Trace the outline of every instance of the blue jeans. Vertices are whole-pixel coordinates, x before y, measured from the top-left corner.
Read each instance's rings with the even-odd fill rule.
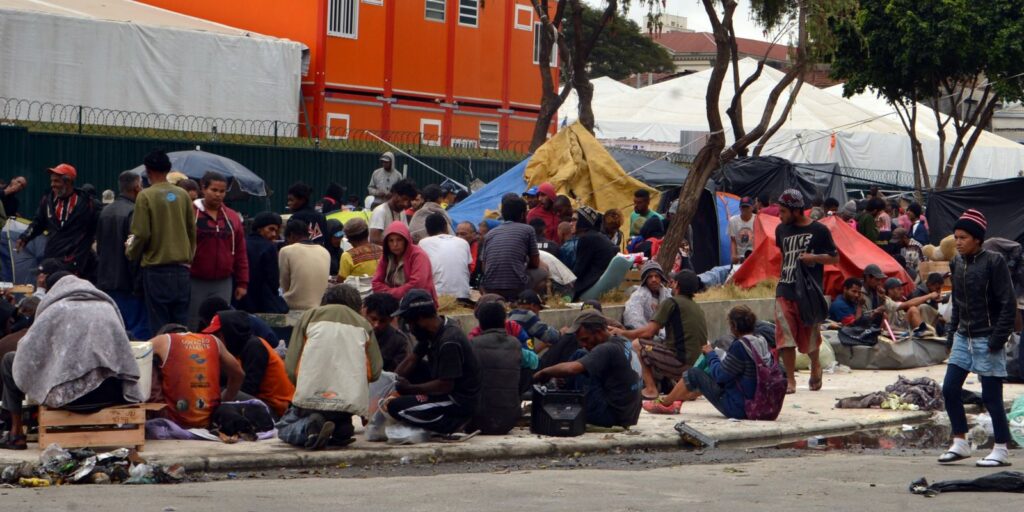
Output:
[[[331,443],[338,444],[350,439],[354,434],[354,428],[352,422],[352,414],[333,411],[317,411],[290,407],[285,414],[275,425],[278,430],[278,436],[283,442],[300,447],[304,447],[309,435],[315,435],[319,433],[324,421],[332,421],[336,424],[331,438]]]
[[[684,373],[683,377],[687,390],[694,392],[698,391],[720,412],[728,418],[737,419],[746,419],[746,414],[743,405],[743,399],[737,390],[733,393],[722,387],[706,372],[698,368],[691,368]],[[736,402],[739,397],[739,403]]]
[[[147,308],[144,299],[139,298],[128,292],[120,291],[107,291],[108,295],[114,300],[120,312],[127,331],[132,340],[149,340],[154,334],[149,325]]]
[[[169,323],[187,325],[191,292],[191,287],[189,269],[181,265],[162,265],[143,268],[143,283],[145,295],[145,300],[149,315],[149,324],[152,332],[156,333],[165,325]]]

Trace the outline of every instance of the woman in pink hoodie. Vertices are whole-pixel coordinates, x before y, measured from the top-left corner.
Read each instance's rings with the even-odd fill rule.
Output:
[[[372,281],[372,291],[387,293],[399,300],[412,289],[419,288],[428,291],[437,305],[437,299],[432,270],[428,256],[423,250],[413,243],[408,227],[402,221],[394,221],[384,232],[384,244],[382,257]]]

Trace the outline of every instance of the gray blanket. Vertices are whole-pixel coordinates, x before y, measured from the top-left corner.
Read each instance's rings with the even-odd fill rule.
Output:
[[[70,276],[62,279],[48,292],[38,307],[35,321],[18,345],[13,365],[15,383],[32,400],[49,407],[59,408],[94,390],[107,378],[115,377],[123,380],[124,399],[133,404],[143,399],[138,386],[139,370],[133,355],[120,313],[112,299],[85,280]]]

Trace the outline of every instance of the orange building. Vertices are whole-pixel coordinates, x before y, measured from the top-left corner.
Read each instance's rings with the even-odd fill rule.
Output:
[[[368,138],[367,130],[390,139],[415,138],[426,144],[526,150],[539,107],[540,81],[538,66],[539,22],[529,0],[269,0],[141,0],[149,4],[247,30],[302,42],[309,48],[309,66],[302,87],[308,124],[328,128],[314,128],[317,135],[334,138]]]

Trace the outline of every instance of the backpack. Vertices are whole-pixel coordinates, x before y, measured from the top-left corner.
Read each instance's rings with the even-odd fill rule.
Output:
[[[746,336],[740,338],[757,368],[757,379],[754,398],[744,400],[744,409],[748,420],[755,420],[772,421],[776,420],[781,411],[786,393],[787,385],[786,378],[776,359],[774,357],[770,366],[765,364]],[[739,389],[739,381],[736,385]]]

